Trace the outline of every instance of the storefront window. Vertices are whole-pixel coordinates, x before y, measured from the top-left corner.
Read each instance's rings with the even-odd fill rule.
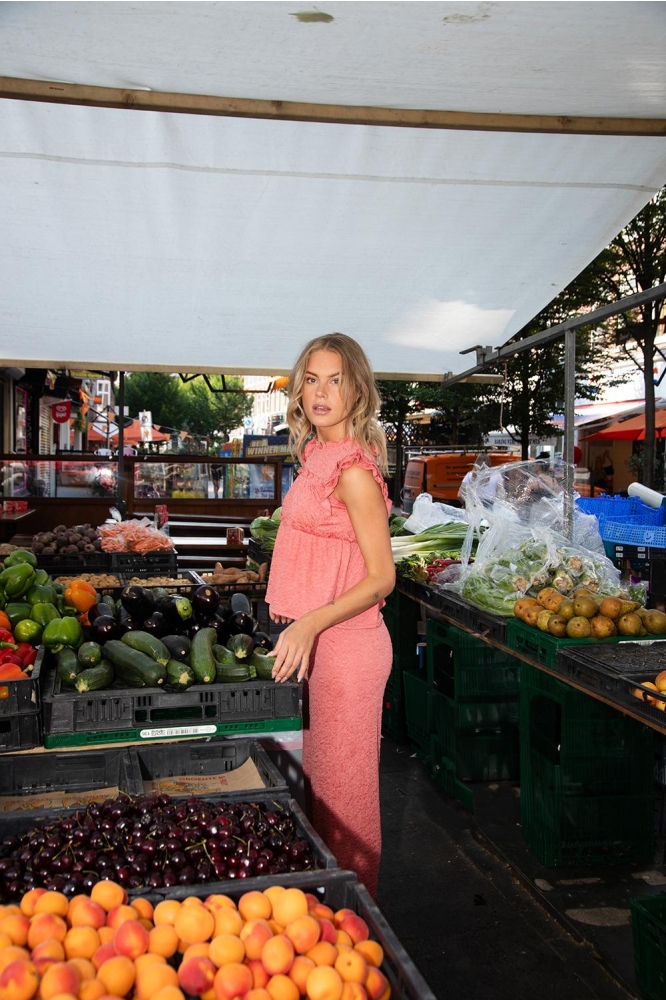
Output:
[[[13,450],[18,453],[25,453],[27,450],[27,394],[26,390],[16,385],[15,390],[14,425],[14,446]]]

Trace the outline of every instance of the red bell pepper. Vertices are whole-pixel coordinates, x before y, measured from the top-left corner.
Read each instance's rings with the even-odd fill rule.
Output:
[[[21,658],[19,657],[14,649],[4,649],[0,651],[0,665],[7,663],[13,663],[22,668]]]
[[[12,632],[5,628],[0,628],[0,641],[5,642],[13,642],[13,637]]]
[[[25,668],[33,665],[37,656],[37,648],[28,643],[23,642],[17,644],[16,654],[21,658],[22,665]]]

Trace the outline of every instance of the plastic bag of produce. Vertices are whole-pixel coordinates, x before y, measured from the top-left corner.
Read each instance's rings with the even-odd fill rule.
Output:
[[[404,523],[403,527],[414,534],[418,534],[432,526],[454,522],[465,522],[467,518],[464,510],[439,502],[433,502],[432,496],[427,493],[421,493],[416,497],[411,514]]]

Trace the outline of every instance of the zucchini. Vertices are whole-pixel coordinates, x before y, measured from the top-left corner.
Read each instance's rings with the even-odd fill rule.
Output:
[[[188,636],[174,635],[167,635],[162,638],[162,641],[169,651],[171,658],[184,662],[188,661],[191,645],[191,641]]]
[[[71,647],[64,647],[57,653],[57,673],[63,685],[73,687],[79,673],[83,671],[84,667],[79,661],[75,652]]]
[[[133,630],[125,633],[122,637],[121,641],[131,648],[144,654],[163,666],[166,666],[171,656],[169,651],[165,644],[155,635],[142,630]]]
[[[216,667],[212,648],[216,641],[217,635],[214,628],[204,627],[195,633],[192,643],[190,654],[190,663],[198,683],[208,684],[214,682],[216,678]]]
[[[264,655],[258,651],[255,650],[248,663],[255,668],[257,678],[261,680],[273,680],[272,672],[275,661],[274,657]]]
[[[254,648],[254,643],[252,639],[249,635],[243,633],[239,633],[230,637],[227,643],[227,647],[233,654],[237,660],[247,660],[251,655]]]
[[[161,601],[161,600],[170,596],[170,592],[166,588],[158,586],[151,589],[152,590],[157,602]]]
[[[237,662],[235,657],[231,650],[221,644],[217,643],[213,645],[212,650],[216,663],[233,665]]]
[[[233,665],[227,664],[222,664],[218,662],[216,666],[216,674],[215,679],[217,683],[233,683],[246,681],[251,679],[251,672],[249,666],[242,664],[237,664]]]
[[[113,683],[115,676],[115,672],[112,663],[108,660],[103,658],[97,665],[83,670],[78,674],[75,684],[76,690],[80,693],[84,693],[103,689],[108,687]]]
[[[196,677],[193,670],[188,664],[176,659],[170,659],[166,666],[166,678],[165,685],[174,690],[179,691],[187,690],[191,686],[196,683]]]
[[[84,643],[78,648],[77,656],[79,663],[85,668],[92,667],[98,665],[102,658],[102,648],[99,643],[93,641],[89,641]]]
[[[129,687],[149,687],[163,685],[166,677],[166,670],[164,666],[158,663],[149,656],[138,650],[132,648],[122,640],[108,640],[103,647],[103,653],[114,665],[117,680]]]

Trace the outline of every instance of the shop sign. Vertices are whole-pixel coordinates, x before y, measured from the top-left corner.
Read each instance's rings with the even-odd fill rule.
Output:
[[[65,423],[70,419],[71,411],[71,401],[68,400],[52,404],[52,416],[55,423]]]

